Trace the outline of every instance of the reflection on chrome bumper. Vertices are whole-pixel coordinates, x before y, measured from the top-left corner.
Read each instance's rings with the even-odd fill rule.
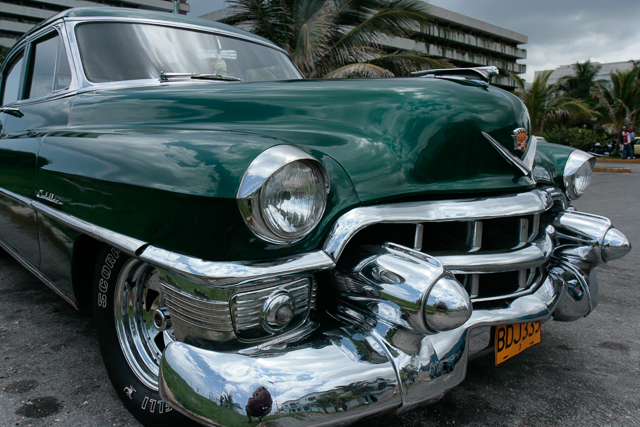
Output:
[[[176,409],[207,425],[223,425],[247,420],[247,410],[255,417],[266,416],[272,425],[282,426],[343,424],[377,413],[395,410],[402,412],[418,405],[433,402],[464,379],[469,351],[468,332],[476,327],[548,319],[564,289],[564,281],[550,275],[536,293],[516,299],[508,308],[475,312],[464,326],[455,330],[428,336],[380,323],[367,327],[354,318],[350,326],[347,321],[353,314],[346,308],[338,309],[337,317],[344,321],[342,326],[298,343],[264,348],[254,354],[223,353],[205,350],[176,341],[165,350],[161,368],[160,388],[163,398]],[[259,401],[272,402],[260,406]]]

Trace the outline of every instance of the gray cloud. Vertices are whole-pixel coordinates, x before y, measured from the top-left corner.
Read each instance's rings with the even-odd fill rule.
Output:
[[[527,65],[527,80],[532,80],[533,72],[590,59],[599,62],[620,62],[640,58],[640,27],[635,18],[640,16],[640,3],[636,0],[615,0],[607,2],[600,0],[489,0],[482,2],[471,0],[432,0],[431,4],[527,35],[529,44],[523,46],[528,52],[528,58],[522,62]]]
[[[526,79],[532,81],[533,72],[590,59],[599,62],[618,62],[640,59],[640,20],[640,0],[513,0],[431,0],[431,4],[495,25],[527,35],[529,40],[527,45],[521,46],[528,51],[528,58],[521,62],[527,65]],[[224,0],[188,0],[193,10],[189,15],[198,16],[223,8]]]

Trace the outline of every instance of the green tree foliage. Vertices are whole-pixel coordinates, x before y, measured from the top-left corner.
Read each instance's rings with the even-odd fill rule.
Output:
[[[515,93],[525,104],[529,112],[534,133],[540,133],[544,132],[545,126],[548,122],[556,123],[563,119],[567,119],[575,117],[591,117],[593,114],[590,108],[584,101],[563,95],[560,91],[557,85],[549,85],[548,81],[552,71],[544,71],[537,76],[530,88],[525,88],[524,80],[512,75],[518,86]]]
[[[9,51],[9,48],[5,46],[0,46],[0,64],[3,62],[6,55]]]
[[[610,87],[600,82],[594,92],[594,98],[599,102],[596,110],[600,125],[601,125],[611,133],[615,133],[617,138],[618,143],[614,148],[613,153],[617,153],[619,144],[622,140],[622,132],[625,128],[637,126],[640,109],[640,83],[638,80],[640,69],[637,65],[629,71],[617,71],[611,74],[611,78],[612,86]]]
[[[575,71],[573,75],[567,76],[561,79],[558,83],[558,89],[562,91],[565,96],[581,99],[594,108],[597,102],[592,98],[592,90],[596,87],[597,83],[596,75],[600,72],[602,65],[595,64],[588,60],[583,63],[578,62],[573,65]]]
[[[429,17],[426,3],[420,0],[230,0],[232,15],[224,21],[229,24],[239,26],[270,40],[287,51],[305,76],[312,78],[379,77],[409,76],[412,71],[433,68],[441,68],[449,66],[446,62],[436,60],[422,52],[410,50],[387,51],[385,41],[394,37],[409,38],[429,22]]]
[[[595,131],[588,129],[573,127],[568,128],[562,127],[557,127],[543,135],[547,141],[552,143],[570,146],[584,151],[588,151],[597,143],[602,141],[602,137]]]

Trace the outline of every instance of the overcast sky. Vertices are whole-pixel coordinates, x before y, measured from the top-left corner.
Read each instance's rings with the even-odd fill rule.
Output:
[[[436,0],[430,0],[431,4],[528,36],[528,44],[520,46],[527,51],[527,59],[518,61],[527,65],[526,81],[532,81],[533,72],[584,61],[590,58],[595,62],[621,62],[633,59],[640,60],[640,0]],[[199,16],[224,7],[224,0],[187,0],[192,9],[191,16]]]

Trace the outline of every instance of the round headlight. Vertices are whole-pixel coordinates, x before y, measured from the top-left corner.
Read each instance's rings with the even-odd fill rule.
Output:
[[[246,224],[257,237],[270,243],[289,244],[300,240],[310,233],[319,224],[324,212],[330,187],[328,175],[323,165],[315,158],[296,147],[284,145],[269,148],[256,157],[247,169],[239,188],[237,196],[238,207]]]
[[[309,233],[317,224],[321,218],[326,205],[326,191],[323,177],[319,170],[309,162],[301,161],[295,161],[284,166],[273,174],[265,183],[260,193],[260,208],[264,222],[271,232],[284,240],[290,241],[299,239]]]
[[[595,158],[592,156],[580,150],[576,150],[571,153],[564,168],[564,180],[566,196],[573,201],[583,195],[590,183],[592,170],[595,165]]]
[[[584,194],[585,191],[590,184],[592,172],[589,163],[583,163],[576,172],[573,177],[573,187],[575,195],[579,197]]]

